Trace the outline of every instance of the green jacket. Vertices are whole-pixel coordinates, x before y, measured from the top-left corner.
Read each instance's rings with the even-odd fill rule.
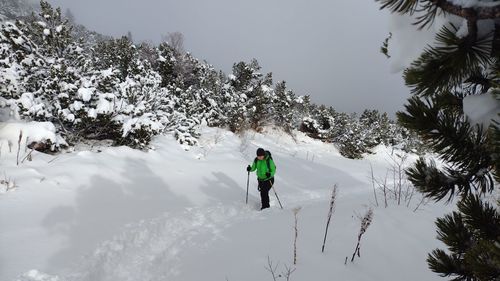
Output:
[[[258,160],[260,159],[256,158],[251,166],[251,172],[257,170],[257,176],[258,180],[262,181],[269,180],[269,179],[274,177],[276,171],[276,167],[274,162],[272,158],[271,158],[266,154],[263,160]],[[266,177],[266,176],[267,171],[268,172],[270,173],[270,177]],[[269,164],[270,170],[268,167],[267,162],[269,159]]]

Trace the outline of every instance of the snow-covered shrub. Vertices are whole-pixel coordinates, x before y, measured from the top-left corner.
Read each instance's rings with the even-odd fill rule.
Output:
[[[316,120],[310,117],[305,117],[302,122],[299,130],[305,133],[310,137],[318,139],[321,133],[320,132],[320,126]]]
[[[188,145],[192,146],[198,143],[199,134],[197,131],[197,127],[200,123],[199,120],[188,118],[183,116],[177,120],[178,127],[177,125],[174,130],[175,136],[179,143],[184,145]]]
[[[57,134],[55,126],[50,122],[2,122],[0,125],[0,145],[2,148],[2,153],[11,153],[17,150],[25,151],[29,148],[40,150],[45,152],[50,151],[56,151],[67,146],[67,144],[63,138],[58,134]]]

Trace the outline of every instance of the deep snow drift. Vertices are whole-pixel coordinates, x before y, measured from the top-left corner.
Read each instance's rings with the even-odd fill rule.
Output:
[[[205,128],[202,132],[201,146],[184,151],[171,136],[158,137],[153,141],[154,149],[146,152],[125,148],[77,147],[75,151],[54,156],[33,152],[31,162],[25,156],[31,151],[21,146],[20,155],[22,162],[17,166],[17,141],[9,145],[5,137],[1,140],[0,173],[0,280],[93,280],[232,280],[272,280],[268,262],[272,262],[277,274],[283,273],[287,267],[295,269],[289,280],[340,280],[359,281],[442,280],[427,268],[425,260],[428,252],[441,245],[435,238],[434,219],[450,211],[452,205],[428,203],[415,210],[421,197],[415,193],[408,207],[391,199],[385,209],[381,190],[377,191],[378,208],[375,202],[371,177],[371,166],[376,179],[387,179],[387,185],[392,188],[394,176],[389,170],[398,152],[381,147],[363,160],[351,160],[342,157],[332,145],[309,139],[298,132],[295,140],[281,132],[269,129],[262,134],[248,133],[240,137],[221,129]],[[256,147],[264,147],[272,152],[277,166],[275,189],[285,209],[281,210],[271,190],[271,208],[261,212],[255,174],[250,175],[249,204],[245,205],[247,174],[245,168],[254,158]],[[360,218],[370,206],[374,211],[374,219],[361,241],[361,256],[350,263],[360,226]],[[329,230],[325,253],[321,252],[331,192],[335,183],[339,186],[339,193]],[[298,215],[297,265],[293,265],[294,216],[293,208],[302,207]],[[407,164],[416,158],[410,155]]]

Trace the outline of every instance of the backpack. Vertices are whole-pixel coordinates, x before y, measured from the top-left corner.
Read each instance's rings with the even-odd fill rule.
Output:
[[[272,155],[270,151],[267,150],[265,151],[266,155],[270,156],[266,159],[266,161],[268,169],[268,171],[271,171],[270,166],[270,159],[273,160]],[[254,162],[255,162],[259,159],[255,158]]]
[[[269,157],[268,157],[266,162],[267,162],[268,169],[270,172],[270,161],[269,159],[273,160],[272,155],[270,151],[267,150],[265,151],[266,153]]]

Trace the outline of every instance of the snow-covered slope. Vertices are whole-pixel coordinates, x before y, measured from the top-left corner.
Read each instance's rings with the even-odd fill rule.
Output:
[[[8,142],[2,142],[0,161],[0,269],[0,280],[181,280],[272,280],[268,260],[277,266],[276,273],[282,273],[287,267],[296,268],[289,280],[441,280],[428,270],[425,260],[428,252],[439,245],[435,238],[434,219],[450,210],[450,206],[427,204],[413,212],[420,199],[416,194],[408,206],[399,206],[391,199],[388,208],[375,206],[370,167],[377,178],[385,178],[390,167],[391,152],[382,147],[361,161],[342,158],[334,147],[298,134],[295,141],[287,135],[270,129],[263,134],[249,133],[241,137],[220,129],[204,128],[200,142],[203,146],[184,151],[171,136],[158,137],[154,142],[155,150],[144,152],[123,147],[107,148],[90,147],[54,156],[32,152],[33,161],[25,160],[16,167],[17,143],[12,144],[10,153]],[[255,176],[250,174],[249,204],[245,205],[247,174],[245,168],[253,159],[257,146],[271,150],[278,168],[275,187],[285,209],[281,209],[271,191],[271,208],[261,212]],[[374,221],[362,238],[361,257],[344,265],[345,258],[353,254],[360,226],[359,218],[370,206],[374,208]],[[329,231],[325,253],[321,252],[330,195],[334,184],[338,184],[339,194]],[[293,208],[302,207],[298,215],[297,265],[293,265],[294,216]],[[21,161],[30,151],[22,148],[20,154]],[[387,184],[392,184],[392,173]],[[377,200],[382,204],[381,193]]]

